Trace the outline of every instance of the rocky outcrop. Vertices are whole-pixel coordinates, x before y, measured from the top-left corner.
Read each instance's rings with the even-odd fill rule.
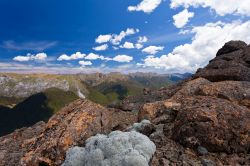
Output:
[[[52,117],[46,125],[44,123],[40,123],[30,128],[26,128],[17,131],[0,139],[0,157],[3,159],[0,165],[28,165],[26,166],[43,164],[48,165],[60,165],[64,160],[66,152],[70,147],[80,145],[78,146],[84,145],[86,139],[98,133],[106,134],[116,129],[125,129],[130,125],[137,121],[137,117],[133,113],[118,111],[114,109],[107,109],[99,105],[86,100],[77,100],[66,107]]]
[[[203,78],[197,78],[183,84],[179,90],[170,98],[166,100],[143,104],[139,112],[139,118],[143,118],[150,119],[153,124],[158,125],[163,125],[163,131],[165,138],[159,137],[153,137],[152,140],[156,143],[157,147],[156,153],[152,165],[166,165],[177,164],[181,165],[185,164],[196,165],[201,165],[207,162],[212,163],[215,165],[227,165],[233,163],[236,165],[242,163],[246,165],[250,164],[249,162],[250,132],[250,112],[248,103],[250,98],[248,90],[250,89],[249,82],[245,81],[231,81],[211,82]],[[199,152],[199,150],[204,148],[207,152],[206,154]]]
[[[194,77],[196,78],[198,77],[202,77],[207,79],[211,81],[221,81],[225,80],[244,81],[250,81],[250,46],[245,43],[241,41],[233,41],[226,43],[218,52],[216,58],[210,61],[210,63],[203,69],[198,70]]]

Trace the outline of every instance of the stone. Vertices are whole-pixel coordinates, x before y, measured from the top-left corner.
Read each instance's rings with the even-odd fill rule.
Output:
[[[221,49],[219,49],[216,55],[217,56],[218,56],[229,53],[242,49],[248,46],[247,45],[245,42],[241,41],[231,41],[227,42]]]
[[[245,43],[237,41],[232,41],[228,43],[222,48],[222,49],[218,51],[216,58],[210,61],[210,62],[205,68],[201,69],[199,69],[193,77],[193,78],[202,77],[214,82],[222,81],[226,80],[241,81],[250,81],[250,46],[245,44]]]
[[[200,155],[204,155],[208,154],[208,150],[204,147],[200,146],[198,146],[197,150]]]
[[[206,96],[194,96],[182,98],[181,104],[181,108],[178,112],[172,133],[173,133],[173,139],[183,145],[187,147],[194,148],[200,146],[206,147],[209,151],[214,152],[240,153],[247,153],[250,145],[250,110],[244,106],[240,106],[229,101],[224,99],[220,99],[212,97]]]

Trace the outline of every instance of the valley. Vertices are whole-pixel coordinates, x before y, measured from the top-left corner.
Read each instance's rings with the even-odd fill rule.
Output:
[[[106,106],[119,104],[119,102],[127,97],[142,94],[144,88],[155,89],[162,87],[166,87],[191,75],[190,74],[182,75],[158,75],[151,73],[136,73],[128,75],[118,73],[100,74],[102,73],[88,74],[64,75],[36,74],[25,74],[3,73],[0,76],[0,136],[7,134],[17,129],[24,127],[28,127],[40,121],[47,122],[50,117],[52,116],[62,108],[73,101],[80,98],[86,98],[96,103]]]

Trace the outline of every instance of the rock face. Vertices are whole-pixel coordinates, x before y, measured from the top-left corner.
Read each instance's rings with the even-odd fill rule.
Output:
[[[4,137],[0,138],[0,157],[3,161],[0,165],[19,165],[36,166],[40,164],[49,165],[58,165],[62,164],[65,158],[66,151],[73,146],[78,146],[85,147],[85,141],[90,137],[99,133],[103,134],[107,134],[115,130],[129,131],[133,130],[146,135],[153,141],[156,146],[156,150],[154,155],[148,164],[154,166],[183,165],[250,165],[250,56],[250,47],[243,42],[237,41],[231,41],[218,51],[216,58],[210,62],[208,66],[203,69],[198,70],[196,74],[190,79],[169,87],[154,91],[147,89],[143,95],[126,98],[116,109],[109,109],[85,100],[79,100],[71,104],[52,117],[47,124],[39,124],[27,129],[22,129]],[[117,142],[113,140],[109,145],[113,147]],[[16,145],[11,144],[12,141],[17,141]],[[7,154],[13,154],[8,157]],[[75,153],[73,156],[78,157]],[[138,121],[142,122],[134,124]]]
[[[244,163],[249,166],[250,162],[249,160],[250,134],[250,125],[249,95],[249,82],[245,81],[231,81],[211,82],[203,78],[197,78],[183,84],[181,89],[170,98],[166,100],[149,103],[144,104],[139,113],[139,117],[149,119],[156,125],[163,125],[163,131],[165,138],[152,138],[158,147],[152,165],[159,165],[180,164],[200,165],[206,161],[212,162],[215,165],[230,165],[230,162],[234,163],[233,165]],[[205,148],[209,153],[205,155],[200,155],[199,147]],[[217,157],[221,155],[224,157]],[[163,144],[167,140],[169,141]]]
[[[10,75],[0,74],[0,95],[5,97],[9,97],[24,98],[43,91],[50,88],[57,88],[65,91],[69,91],[69,84],[66,80],[62,80],[55,78],[49,78],[49,79],[41,77],[34,77],[34,78],[27,76],[19,76],[22,78],[18,78]]]

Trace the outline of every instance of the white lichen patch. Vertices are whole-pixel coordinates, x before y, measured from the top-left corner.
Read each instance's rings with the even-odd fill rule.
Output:
[[[155,144],[146,136],[134,131],[128,132],[114,131],[108,135],[103,135],[99,134],[90,138],[86,142],[85,148],[81,147],[74,147],[70,148],[67,152],[65,161],[62,166],[147,166],[156,149]]]

